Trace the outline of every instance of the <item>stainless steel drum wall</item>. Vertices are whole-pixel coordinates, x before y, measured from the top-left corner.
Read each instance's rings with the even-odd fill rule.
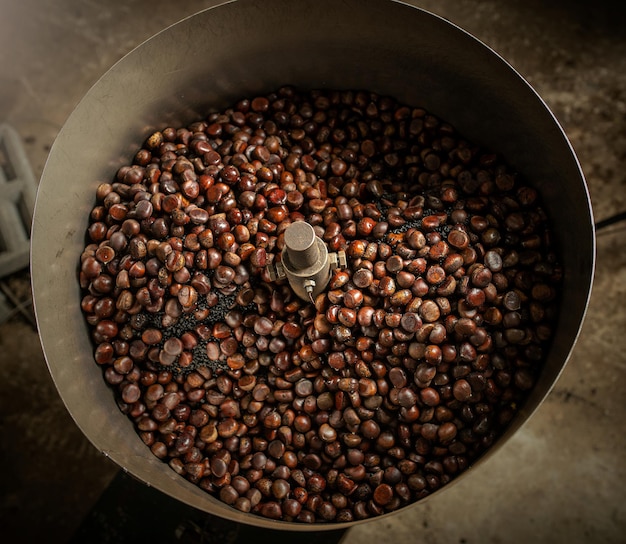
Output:
[[[408,103],[422,104],[455,125],[464,135],[502,152],[528,179],[535,180],[553,219],[565,270],[562,315],[546,369],[523,415],[511,432],[541,403],[563,367],[576,338],[586,308],[593,271],[594,243],[591,210],[582,173],[565,135],[543,102],[513,69],[489,49],[453,25],[417,9],[395,2],[286,2],[278,0],[259,3],[239,1],[208,10],[163,31],[119,62],[92,88],[69,119],[53,148],[40,185],[32,236],[33,287],[41,339],[52,376],[72,416],[94,445],[141,479],[187,503],[220,515],[233,517],[230,510],[194,490],[192,485],[172,477],[160,462],[144,459],[144,447],[115,406],[96,368],[85,362],[92,350],[79,312],[79,293],[73,279],[95,186],[109,177],[125,155],[145,138],[146,129],[166,117],[173,124],[191,120],[210,108],[220,108],[238,96],[259,94],[288,81],[302,87],[368,88]],[[261,523],[243,514],[236,519],[248,523]],[[264,522],[264,526],[283,527],[281,523]]]

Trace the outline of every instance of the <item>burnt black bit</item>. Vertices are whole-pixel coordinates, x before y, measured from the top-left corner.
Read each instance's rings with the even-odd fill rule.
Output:
[[[390,193],[385,193],[379,198],[374,198],[372,199],[378,209],[384,217],[386,217],[390,206],[386,205],[385,202],[395,202],[396,196]]]
[[[227,313],[236,306],[236,293],[227,295],[217,290],[218,302],[213,307],[208,306],[206,296],[200,295],[194,309],[199,310],[209,308],[209,314],[206,319],[199,321],[194,317],[194,312],[183,313],[174,324],[163,328],[162,321],[165,314],[163,311],[155,313],[141,312],[134,318],[138,321],[135,336],[139,339],[143,330],[150,327],[159,328],[163,335],[162,342],[156,346],[162,348],[164,342],[171,338],[180,338],[185,332],[193,332],[196,327],[201,324],[211,327],[217,323],[223,322]],[[193,358],[191,365],[183,368],[179,366],[177,362],[167,366],[156,364],[157,368],[161,370],[168,370],[176,374],[181,374],[185,375],[200,367],[207,367],[215,371],[222,371],[228,369],[225,360],[212,360],[207,356],[206,347],[208,342],[220,342],[211,335],[207,340],[198,339],[198,344],[192,351]],[[252,303],[244,307],[238,307],[244,314],[259,312],[256,303]],[[245,348],[240,343],[238,352],[243,353]]]
[[[421,218],[410,221],[407,221],[403,224],[397,227],[388,229],[388,230],[383,239],[386,243],[388,240],[388,235],[393,234],[400,234],[406,232],[410,229],[413,228],[421,230],[423,218],[441,212],[433,209],[424,209]],[[448,219],[445,223],[435,228],[434,231],[442,235],[446,238],[449,233],[452,229],[452,226],[450,220],[450,216],[454,208],[450,207],[445,209]]]
[[[422,222],[420,218],[419,220],[407,221],[403,224],[397,227],[388,230],[383,240],[386,242],[388,241],[388,234],[400,234],[406,232],[412,228],[420,229]]]
[[[212,337],[205,341],[199,341],[198,345],[192,350],[192,354],[193,358],[192,363],[190,366],[183,369],[175,362],[170,368],[172,368],[174,373],[184,375],[200,367],[205,367],[209,368],[215,372],[218,371],[224,371],[228,369],[226,362],[219,360],[217,361],[209,359],[206,352],[206,346],[209,341],[218,341]]]

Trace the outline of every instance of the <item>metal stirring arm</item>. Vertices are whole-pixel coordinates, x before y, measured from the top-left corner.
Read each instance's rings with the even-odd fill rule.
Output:
[[[333,271],[338,268],[346,268],[347,264],[345,252],[341,250],[335,253],[329,253],[327,246],[316,234],[312,226],[304,221],[298,221],[288,226],[284,234],[285,245],[280,260],[273,265],[268,265],[268,272],[272,282],[286,277],[295,293],[304,300],[313,302],[316,296],[324,291],[330,280]]]

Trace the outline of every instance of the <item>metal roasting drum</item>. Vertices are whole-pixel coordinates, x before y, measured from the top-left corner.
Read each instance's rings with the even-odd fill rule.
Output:
[[[473,467],[454,480],[485,477],[485,471],[479,467],[530,417],[553,387],[577,339],[589,298],[594,269],[595,243],[591,205],[583,174],[566,136],[547,106],[525,80],[495,52],[461,29],[440,18],[404,3],[388,0],[266,0],[262,2],[238,0],[205,10],[160,32],[119,61],[89,91],[66,122],[52,148],[39,187],[32,232],[32,285],[40,337],[51,375],[69,412],[93,445],[138,479],[195,508],[236,521],[269,528],[308,531],[344,528],[352,524],[308,524],[275,521],[235,510],[181,477],[153,455],[137,435],[130,420],[120,412],[98,366],[93,361],[93,347],[80,307],[81,296],[76,269],[85,243],[85,233],[98,184],[112,179],[117,169],[129,161],[150,132],[168,125],[182,126],[243,98],[266,93],[288,83],[300,88],[365,89],[392,96],[405,104],[420,106],[455,126],[465,137],[498,152],[541,192],[564,268],[560,317],[545,367],[528,400],[505,434]],[[435,493],[444,493],[450,483]]]

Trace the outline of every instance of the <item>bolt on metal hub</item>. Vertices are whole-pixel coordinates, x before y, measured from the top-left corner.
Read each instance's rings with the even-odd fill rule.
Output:
[[[272,281],[280,280],[286,277],[295,293],[304,300],[313,302],[316,296],[324,291],[329,282],[333,269],[347,267],[347,261],[345,252],[329,253],[326,244],[315,234],[315,230],[308,222],[298,221],[288,226],[284,234],[285,247],[278,262],[268,267],[269,276]]]

